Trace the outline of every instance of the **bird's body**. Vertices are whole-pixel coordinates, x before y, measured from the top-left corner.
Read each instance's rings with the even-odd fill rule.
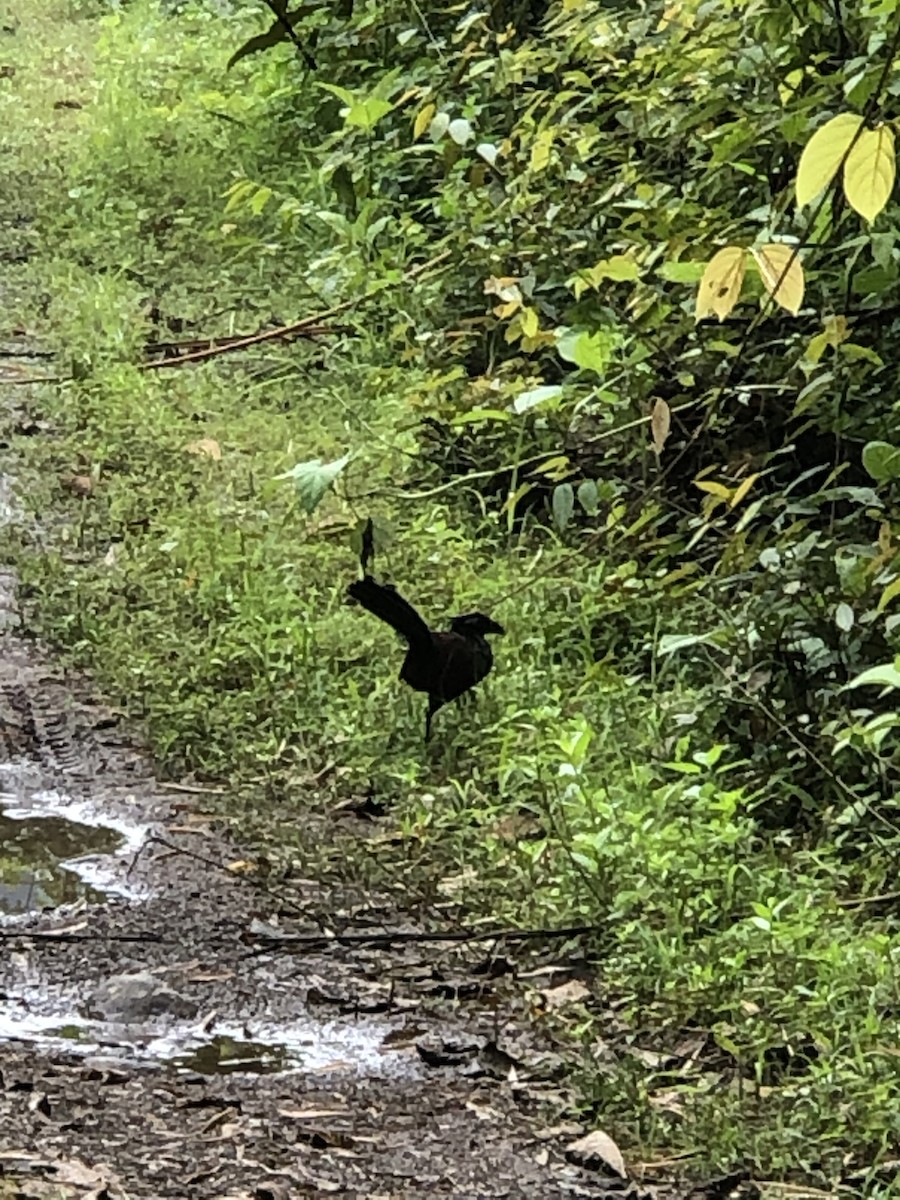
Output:
[[[491,671],[493,656],[486,635],[504,633],[501,626],[483,614],[474,612],[452,618],[447,631],[433,631],[412,605],[391,586],[380,584],[368,575],[349,586],[348,593],[368,611],[390,626],[407,641],[408,649],[399,677],[415,690],[427,693],[429,700],[426,722],[426,741],[430,737],[432,716],[445,704],[460,697],[484,678]]]

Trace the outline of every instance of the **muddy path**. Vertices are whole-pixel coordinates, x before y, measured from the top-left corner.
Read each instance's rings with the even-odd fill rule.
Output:
[[[523,986],[508,983],[509,965],[496,949],[475,944],[444,953],[431,944],[349,945],[320,941],[286,948],[267,940],[292,932],[317,937],[331,924],[360,933],[414,927],[401,913],[380,910],[376,898],[337,896],[314,880],[295,882],[287,898],[227,868],[243,855],[203,818],[190,791],[161,787],[123,723],[88,697],[83,681],[66,677],[19,626],[14,575],[5,569],[0,580],[0,1196],[285,1197],[324,1193],[356,1197],[553,1197],[650,1194],[617,1175],[602,1159],[571,1150],[572,1141],[588,1131],[568,1120],[567,1067],[524,1018]],[[0,493],[5,521],[16,520],[8,462]],[[5,369],[30,370],[27,345],[19,361],[7,353]],[[21,386],[6,396],[8,415],[24,399]],[[539,975],[545,988],[566,980],[550,969]]]

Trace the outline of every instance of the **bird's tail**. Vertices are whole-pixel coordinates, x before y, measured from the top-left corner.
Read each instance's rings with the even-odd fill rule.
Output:
[[[406,640],[411,647],[430,647],[431,635],[427,624],[414,607],[391,586],[380,584],[367,574],[362,580],[355,581],[348,586],[348,594],[355,599],[369,612],[391,627]]]

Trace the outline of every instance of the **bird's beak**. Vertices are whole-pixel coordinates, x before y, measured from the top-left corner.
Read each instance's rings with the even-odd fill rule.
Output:
[[[505,628],[493,620],[489,620],[488,625],[487,632],[499,635],[505,634]]]

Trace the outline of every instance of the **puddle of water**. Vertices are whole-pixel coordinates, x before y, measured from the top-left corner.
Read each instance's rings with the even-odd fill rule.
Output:
[[[253,1021],[239,1027],[223,1024],[214,1035],[197,1033],[195,1028],[185,1037],[185,1031],[175,1028],[147,1045],[148,1054],[177,1069],[207,1074],[233,1073],[239,1071],[256,1073],[349,1070],[366,1074],[389,1074],[408,1073],[411,1065],[407,1057],[384,1050],[384,1041],[391,1029],[389,1025],[366,1021],[352,1023],[318,1022],[308,1017],[282,1023]]]
[[[24,773],[13,764],[1,764],[0,774],[7,786],[0,793],[0,914],[10,917],[47,907],[56,907],[81,899],[97,903],[110,896],[139,899],[144,893],[127,879],[127,866],[150,832],[149,826],[98,811],[89,801],[77,800],[59,791],[30,787]]]
[[[188,1053],[173,1056],[169,1061],[170,1065],[182,1070],[209,1075],[239,1073],[265,1074],[288,1070],[291,1065],[289,1052],[285,1046],[239,1040],[223,1034],[215,1037]]]
[[[411,1057],[384,1049],[384,1042],[392,1027],[363,1020],[355,1023],[317,1022],[308,1017],[284,1023],[249,1021],[240,1025],[224,1021],[212,1032],[198,1028],[197,1022],[175,1021],[167,1025],[164,1020],[128,1025],[83,1019],[74,1007],[67,1014],[33,1012],[25,996],[16,1001],[0,1002],[0,1040],[24,1041],[47,1050],[55,1049],[86,1056],[100,1053],[121,1063],[153,1063],[184,1072],[207,1074],[252,1074],[342,1071],[351,1070],[362,1074],[407,1075],[419,1068]]]
[[[121,838],[114,831],[93,828],[58,818],[31,820],[13,819],[0,812],[0,913],[14,915],[75,902],[81,899],[103,902],[103,893],[85,882],[64,866],[65,860],[87,852],[112,853],[121,845]]]

